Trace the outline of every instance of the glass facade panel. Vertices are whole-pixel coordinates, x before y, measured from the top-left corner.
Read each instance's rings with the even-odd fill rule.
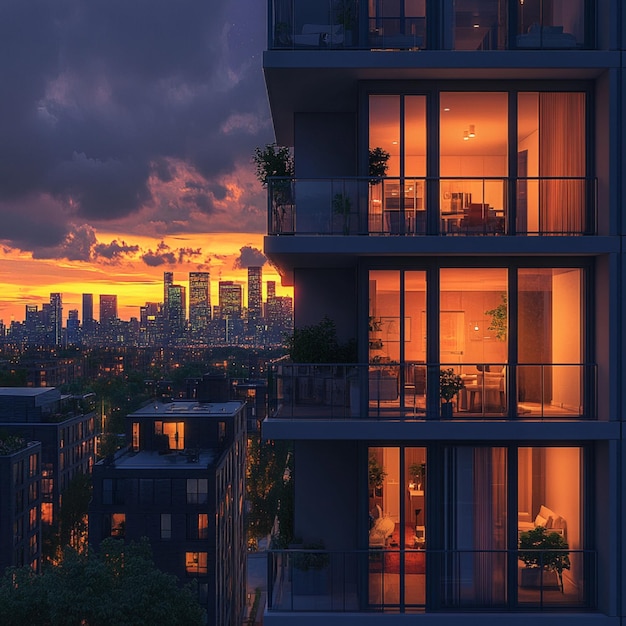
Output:
[[[582,500],[581,479],[583,467],[582,450],[576,447],[535,447],[518,449],[518,538],[520,550],[518,557],[518,602],[523,605],[575,605],[583,602],[589,581],[584,578],[585,557],[582,551]]]
[[[441,232],[447,234],[496,234],[505,232],[506,208],[506,178],[508,174],[508,94],[488,92],[442,92],[440,96],[440,206]]]
[[[519,363],[518,370],[518,410],[520,414],[540,411],[544,415],[583,415],[582,396],[584,374],[582,366],[583,354],[582,269],[576,268],[540,269],[519,269],[518,276],[518,331],[517,335]]]
[[[585,42],[585,0],[525,0],[518,5],[518,31],[516,42],[517,48],[569,48],[582,47]]]
[[[506,49],[507,43],[507,4],[509,0],[455,0],[454,5],[454,41],[453,50],[491,50]]]
[[[442,606],[456,608],[501,606],[506,604],[508,595],[506,582],[507,578],[507,448],[459,447],[445,451],[448,492],[443,499],[452,503],[445,521],[444,537],[446,554],[438,563],[442,582]]]

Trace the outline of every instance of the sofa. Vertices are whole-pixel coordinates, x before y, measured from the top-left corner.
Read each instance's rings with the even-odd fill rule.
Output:
[[[559,515],[552,510],[542,504],[538,513],[533,520],[527,519],[531,516],[527,513],[518,513],[518,535],[522,533],[533,529],[540,526],[557,533],[561,535],[565,538],[566,536],[567,526],[565,518]]]
[[[302,33],[293,35],[293,44],[298,47],[312,47],[339,46],[344,43],[344,33],[343,26],[339,24],[335,25],[303,24]]]
[[[577,47],[577,41],[573,34],[563,32],[563,26],[541,26],[537,24],[532,24],[526,33],[517,35],[516,44],[516,48],[573,48]]]

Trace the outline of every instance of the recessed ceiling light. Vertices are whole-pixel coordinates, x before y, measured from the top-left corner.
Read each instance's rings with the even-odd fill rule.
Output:
[[[397,145],[398,143],[398,141],[392,141],[392,142],[393,145]]]
[[[477,23],[472,26],[475,28],[479,28],[479,23],[478,25]]]
[[[450,108],[449,107],[445,107],[444,110],[445,112],[449,112],[450,110]]]

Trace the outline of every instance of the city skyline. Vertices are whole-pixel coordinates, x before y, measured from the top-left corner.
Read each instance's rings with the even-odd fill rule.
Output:
[[[184,4],[151,3],[149,16],[141,6],[122,5],[80,6],[72,1],[63,9],[52,4],[41,10],[21,4],[0,7],[0,15],[15,33],[29,32],[35,35],[27,41],[17,36],[6,43],[13,49],[0,64],[6,75],[18,77],[4,101],[0,125],[4,139],[0,151],[7,165],[0,173],[0,212],[3,222],[0,251],[0,318],[6,323],[23,317],[25,304],[43,305],[53,292],[62,293],[66,309],[81,308],[81,293],[118,294],[121,318],[127,318],[147,301],[159,300],[163,271],[209,271],[214,279],[244,281],[248,265],[263,265],[267,278],[276,280],[279,293],[290,295],[290,290],[281,291],[280,280],[261,254],[266,218],[266,196],[255,177],[251,158],[254,148],[274,140],[259,60],[265,41],[265,4],[247,0],[236,5],[220,0],[208,5],[197,0],[183,0]]]

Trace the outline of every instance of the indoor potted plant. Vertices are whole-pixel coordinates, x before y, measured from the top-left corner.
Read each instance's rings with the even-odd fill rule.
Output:
[[[381,183],[380,179],[385,176],[389,166],[388,161],[391,154],[380,147],[376,147],[369,150],[368,167],[368,174],[370,178],[370,184],[375,185]]]
[[[521,570],[521,587],[552,587],[557,586],[563,593],[563,570],[569,570],[571,566],[568,550],[569,546],[563,536],[542,526],[538,526],[533,529],[520,534],[518,558],[525,563],[525,568]]]
[[[453,413],[452,399],[464,388],[464,383],[460,375],[456,374],[453,368],[440,369],[440,396],[442,400],[441,409],[441,418],[451,418]]]
[[[384,480],[387,474],[383,467],[374,455],[370,455],[368,461],[368,479],[370,491],[370,497],[382,497],[382,488]]]
[[[419,491],[423,491],[423,485],[425,473],[425,463],[412,463],[408,469],[409,474],[412,479],[413,488]]]

